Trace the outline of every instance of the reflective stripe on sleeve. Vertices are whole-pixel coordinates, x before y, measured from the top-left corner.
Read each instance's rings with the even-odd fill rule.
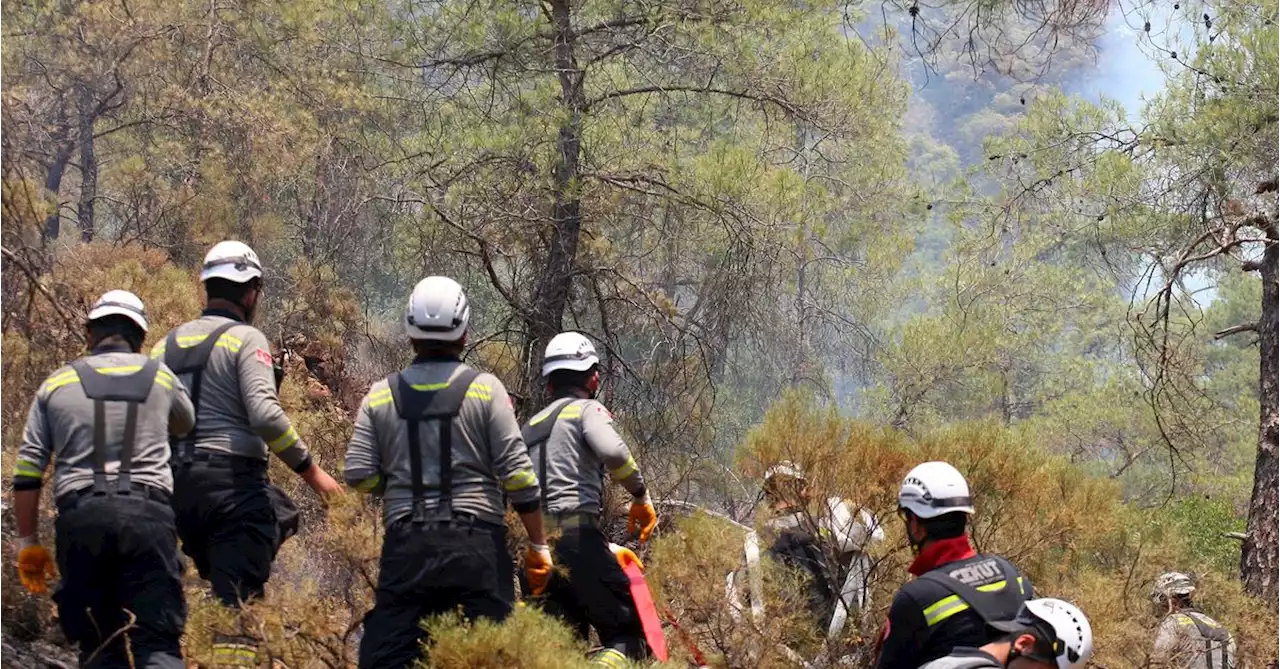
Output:
[[[298,441],[299,437],[295,429],[291,426],[284,434],[268,442],[268,446],[273,453],[280,453],[295,445]]]
[[[537,484],[537,480],[532,470],[527,469],[518,471],[505,479],[502,485],[507,492],[513,492],[525,489],[533,486]]]
[[[634,458],[629,457],[625,463],[617,468],[611,470],[611,474],[614,480],[622,480],[631,476],[637,472],[638,468]]]
[[[42,479],[44,473],[35,464],[19,458],[16,462],[14,472],[14,477],[21,477],[38,479]]]

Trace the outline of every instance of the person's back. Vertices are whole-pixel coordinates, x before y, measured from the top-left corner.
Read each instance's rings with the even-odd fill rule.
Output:
[[[266,463],[272,452],[294,471],[303,471],[312,464],[309,453],[280,406],[276,390],[268,340],[261,331],[230,313],[208,310],[197,319],[180,325],[153,348],[151,356],[174,361],[177,353],[208,344],[208,339],[217,333],[203,368],[197,407],[197,432],[180,442],[182,447],[173,456],[180,465],[201,453],[219,453]],[[191,389],[193,372],[181,375]]]
[[[994,657],[980,648],[966,647],[958,647],[949,654],[921,665],[920,669],[1003,669],[1003,665]]]
[[[994,640],[999,635],[987,625],[987,618],[998,620],[1013,619],[1023,602],[1031,597],[1031,584],[1011,563],[999,556],[975,554],[943,563],[903,586],[895,596],[890,611],[890,621],[900,629],[889,629],[894,644],[886,644],[880,667],[899,667],[914,666],[946,655],[954,648],[960,646],[979,647]]]
[[[1219,623],[1203,613],[1193,609],[1186,609],[1168,614],[1157,629],[1153,659],[1157,666],[1173,669],[1233,669],[1236,665],[1236,642],[1227,629]]]
[[[509,492],[524,502],[525,488],[537,489],[530,468],[522,466],[523,444],[513,413],[506,422],[492,409],[496,403],[508,403],[506,389],[493,374],[476,372],[459,360],[441,357],[420,359],[398,373],[398,378],[411,388],[429,388],[441,391],[467,372],[475,375],[464,390],[464,398],[450,427],[449,493],[451,512],[472,517],[497,525],[504,524],[505,495]],[[379,475],[385,525],[390,526],[414,512],[415,496],[409,440],[410,423],[400,416],[388,378],[372,385],[347,456],[344,476],[354,484]],[[442,480],[441,439],[433,424],[431,430],[418,426],[422,476],[422,512],[429,517],[441,514]],[[502,481],[499,471],[511,477]]]

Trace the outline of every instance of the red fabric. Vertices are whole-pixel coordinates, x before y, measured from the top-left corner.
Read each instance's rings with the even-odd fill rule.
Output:
[[[931,543],[920,552],[908,569],[911,574],[918,577],[942,565],[974,557],[976,553],[972,547],[968,536],[966,534],[959,537],[937,540]]]

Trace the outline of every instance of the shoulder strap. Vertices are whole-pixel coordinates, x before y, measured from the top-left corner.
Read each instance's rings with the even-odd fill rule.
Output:
[[[1197,611],[1183,612],[1192,621],[1204,642],[1204,656],[1206,669],[1233,669],[1231,665],[1229,653],[1230,635],[1226,628],[1215,622],[1209,620]],[[1215,668],[1214,663],[1214,650],[1218,650],[1221,667]]]
[[[229,321],[217,327],[198,344],[188,348],[183,348],[178,345],[177,329],[171,332],[166,339],[164,358],[166,365],[176,374],[191,374],[191,381],[188,388],[193,406],[195,419],[192,428],[186,438],[181,439],[181,448],[174,448],[174,454],[178,455],[180,450],[180,459],[183,464],[190,464],[197,435],[203,373],[214,348],[223,335],[233,327],[242,323],[235,321]],[[171,438],[171,446],[175,440]]]
[[[419,433],[420,423],[432,420],[439,422],[440,490],[438,513],[442,519],[447,520],[452,517],[452,444],[453,420],[457,415],[471,385],[479,375],[478,371],[468,367],[463,369],[442,389],[426,391],[415,390],[400,373],[392,374],[387,380],[398,415],[406,421],[410,463],[411,485],[414,502],[414,522],[425,522],[425,490],[422,467],[422,451]]]
[[[94,402],[93,450],[92,459],[94,474],[94,494],[106,494],[108,490],[106,476],[107,446],[106,442],[105,403],[109,401],[122,401],[127,403],[126,418],[119,457],[119,466],[117,476],[117,492],[128,495],[131,491],[131,474],[132,458],[135,447],[139,406],[147,400],[153,387],[160,363],[159,359],[151,359],[142,365],[140,371],[126,376],[105,375],[99,372],[83,358],[70,364],[80,378],[86,396]]]
[[[983,621],[987,623],[1012,619],[1026,596],[1017,571],[1008,561],[996,556],[995,560],[1004,575],[1004,585],[1000,590],[991,592],[981,592],[971,585],[945,575],[938,570],[928,572],[921,576],[921,580],[927,580],[944,588],[964,601]]]
[[[539,450],[539,476],[541,499],[540,504],[543,512],[547,512],[547,459],[546,444],[557,420],[564,409],[573,403],[574,399],[570,398],[538,422],[531,422],[522,427],[522,436],[528,450],[532,451],[536,446]]]

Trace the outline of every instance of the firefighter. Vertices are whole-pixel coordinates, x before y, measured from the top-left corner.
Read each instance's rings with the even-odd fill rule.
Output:
[[[1172,669],[1235,669],[1236,641],[1225,627],[1196,608],[1191,599],[1196,588],[1190,576],[1179,572],[1169,572],[1158,577],[1151,593],[1152,604],[1162,619],[1157,631],[1152,658],[1156,666]]]
[[[827,497],[822,512],[812,513],[809,483],[802,469],[792,461],[782,461],[766,469],[762,491],[772,513],[767,526],[771,540],[768,552],[774,559],[804,574],[808,585],[810,610],[828,638],[834,638],[842,632],[850,612],[862,609],[866,603],[866,584],[872,563],[866,553],[872,543],[883,540],[884,535],[877,518],[866,509],[855,510],[841,497]]]
[[[946,656],[924,665],[922,669],[1083,669],[1092,655],[1093,639],[1090,623],[1080,609],[1065,601],[1049,598],[1026,601],[1013,621],[992,621],[991,627],[1005,636],[979,648],[959,647]]]
[[[600,385],[599,358],[591,342],[580,333],[566,332],[556,335],[546,347],[541,373],[547,380],[547,391],[554,399],[550,405],[532,417],[523,431],[542,486],[542,507],[550,529],[561,532],[554,545],[555,561],[566,568],[565,576],[556,575],[549,586],[546,608],[569,622],[585,640],[589,627],[595,627],[603,649],[595,655],[594,662],[608,666],[624,666],[627,658],[640,659],[649,656],[642,623],[630,593],[629,579],[619,566],[599,525],[605,472],[632,496],[627,529],[645,543],[658,523],[642,474],[625,443],[613,427],[613,415],[594,398]]]
[[[968,518],[975,511],[967,482],[959,471],[945,462],[926,462],[912,469],[903,481],[898,496],[899,513],[906,526],[906,535],[916,556],[908,571],[917,578],[901,587],[892,602],[876,665],[878,669],[915,669],[925,663],[951,653],[958,646],[981,647],[995,639],[990,622],[1012,620],[1032,594],[1032,585],[1011,562],[1000,556],[978,554],[973,550],[967,532]]]
[[[196,408],[197,422],[189,437],[174,443],[173,459],[175,491],[173,502],[183,552],[194,560],[200,576],[210,581],[214,595],[227,607],[238,608],[241,603],[261,596],[280,544],[296,530],[297,510],[281,490],[267,481],[268,458],[274,453],[321,497],[341,493],[341,487],[314,462],[306,446],[280,406],[272,357],[266,336],[251,325],[261,303],[263,269],[256,253],[244,243],[224,240],[213,247],[205,257],[200,276],[206,295],[206,306],[200,318],[177,327],[151,351],[184,379]],[[218,635],[215,639],[214,655],[222,665],[248,665],[256,662],[256,642],[248,635]]]
[[[374,384],[362,402],[345,461],[344,477],[349,486],[382,497],[386,530],[373,611],[365,618],[358,665],[363,669],[393,669],[409,666],[422,657],[421,645],[426,635],[419,622],[424,616],[461,609],[468,618],[504,619],[514,607],[513,567],[506,543],[505,500],[509,497],[532,542],[525,559],[528,578],[536,591],[546,586],[552,563],[538,509],[539,489],[507,391],[495,376],[475,370],[460,361],[468,334],[470,307],[461,286],[450,278],[435,276],[421,280],[411,294],[405,316],[405,326],[416,356],[411,366]]]
[[[143,303],[132,293],[115,289],[102,296],[89,312],[87,327],[89,354],[59,369],[42,383],[32,404],[17,459],[13,487],[20,548],[18,566],[21,581],[32,593],[46,592],[48,579],[54,575],[53,559],[37,539],[38,502],[45,469],[54,458],[54,494],[58,513],[55,527],[58,569],[64,576],[54,595],[66,638],[79,645],[81,668],[182,669],[179,643],[186,619],[174,518],[169,499],[173,490],[168,437],[188,434],[196,419],[186,388],[167,366],[140,353],[148,325]]]

